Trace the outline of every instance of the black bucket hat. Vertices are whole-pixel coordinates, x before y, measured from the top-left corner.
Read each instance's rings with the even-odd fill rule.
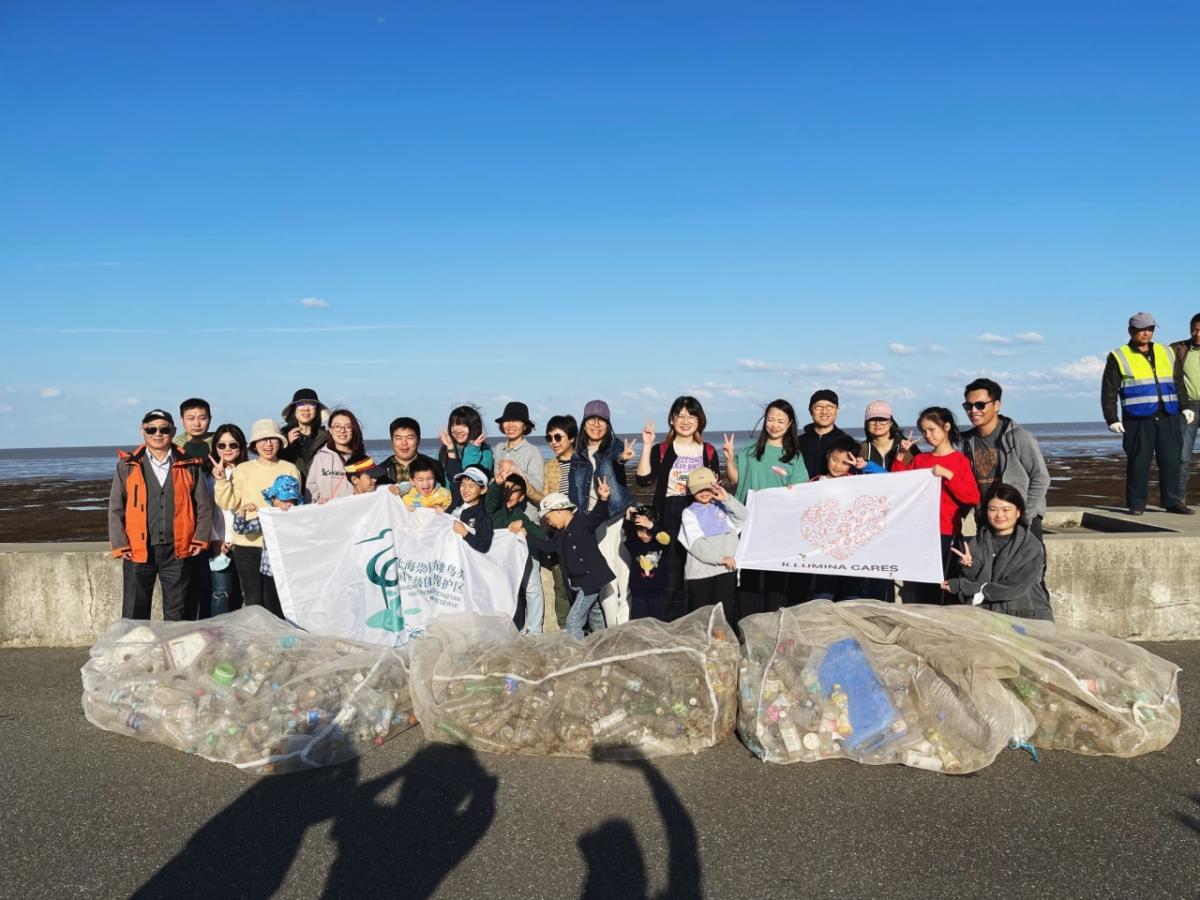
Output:
[[[528,407],[525,403],[513,401],[509,401],[506,405],[501,416],[494,421],[499,424],[505,421],[520,421],[524,422],[528,431],[532,431],[535,427],[534,423],[530,420]]]
[[[314,389],[308,388],[303,388],[295,391],[291,403],[284,407],[281,413],[281,417],[286,421],[292,417],[294,413],[295,407],[298,403],[305,402],[315,403],[319,407],[322,422],[328,417],[329,409],[320,401],[317,393]]]

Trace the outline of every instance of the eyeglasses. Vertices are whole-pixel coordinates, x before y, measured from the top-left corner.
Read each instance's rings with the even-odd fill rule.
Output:
[[[215,444],[216,448],[220,450],[236,450],[241,446],[235,442],[220,442]]]
[[[549,442],[556,443],[562,441],[568,440],[567,434],[563,433],[559,433],[555,434],[551,434],[547,435],[547,439]]]
[[[166,426],[160,427],[151,426],[143,428],[144,433],[148,435],[157,435],[162,436],[171,434],[172,430],[171,428]]]
[[[342,424],[340,425],[330,425],[329,428],[330,431],[353,431],[353,426],[349,424]]]
[[[815,412],[832,412],[838,409],[836,405],[825,403],[819,403],[812,406],[811,410]]]
[[[873,417],[866,420],[868,425],[890,425],[892,420],[888,418]]]
[[[983,411],[990,404],[996,402],[995,400],[989,400],[987,401],[963,402],[962,407],[964,411],[969,412],[973,409],[977,411]]]

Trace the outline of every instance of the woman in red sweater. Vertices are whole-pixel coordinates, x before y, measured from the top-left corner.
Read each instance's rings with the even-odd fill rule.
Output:
[[[910,452],[916,441],[906,439],[900,442],[901,449],[890,470],[894,472],[927,469],[941,480],[941,498],[939,520],[943,566],[948,578],[957,576],[949,574],[949,568],[957,569],[957,558],[950,555],[950,548],[957,538],[961,543],[962,521],[966,512],[975,508],[981,500],[970,460],[955,447],[960,443],[960,435],[951,411],[943,407],[928,407],[919,414],[918,426],[925,440],[932,448],[931,452],[914,455]],[[914,583],[916,588],[914,602],[941,604],[945,597],[939,584]]]

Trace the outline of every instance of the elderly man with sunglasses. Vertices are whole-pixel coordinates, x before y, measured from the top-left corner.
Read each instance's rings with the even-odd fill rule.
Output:
[[[142,421],[143,444],[131,453],[118,451],[119,459],[109,497],[109,534],[113,557],[123,559],[123,618],[149,619],[155,578],[161,583],[164,619],[181,620],[189,583],[189,568],[185,562],[207,550],[212,520],[212,502],[202,472],[200,460],[186,457],[172,442],[176,427],[170,414],[159,408],[147,412]]]
[[[1026,523],[1032,533],[1040,539],[1050,477],[1036,437],[1006,416],[1001,414],[1002,387],[992,379],[981,378],[973,381],[965,387],[962,407],[973,427],[963,433],[962,451],[971,463],[981,498],[993,484],[1003,483],[1019,489],[1025,499]],[[978,527],[987,524],[985,511],[981,505],[975,512]]]

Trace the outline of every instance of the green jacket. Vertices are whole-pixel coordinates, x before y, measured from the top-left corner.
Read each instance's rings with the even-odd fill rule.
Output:
[[[511,509],[506,507],[503,500],[502,486],[494,481],[489,484],[484,500],[485,511],[489,514],[495,530],[507,529],[509,524],[516,521],[520,521],[528,533],[538,539],[545,539],[545,530],[527,514],[527,504],[521,504]]]

